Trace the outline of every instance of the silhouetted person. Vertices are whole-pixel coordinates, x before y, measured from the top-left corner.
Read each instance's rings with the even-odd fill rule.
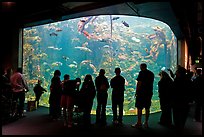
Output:
[[[192,83],[190,79],[186,77],[186,69],[182,67],[180,67],[176,72],[176,76],[173,83],[174,83],[174,89],[172,90],[173,98],[173,121],[177,131],[182,131],[185,125],[185,124],[189,110],[190,94],[192,87]]]
[[[187,70],[186,73],[187,78],[190,80],[194,79],[193,78],[194,72],[189,70]]]
[[[76,82],[77,87],[76,85],[76,91],[79,92],[81,90],[79,89],[81,84],[81,79],[79,78],[77,78],[75,79],[77,83]]]
[[[1,76],[0,80],[0,84],[1,98],[1,117],[2,123],[7,122],[10,117],[11,119],[10,114],[12,114],[12,94],[13,94],[11,85],[10,81],[10,77],[6,77],[6,74],[3,67],[1,65],[0,67],[0,71],[1,73],[0,78]]]
[[[25,93],[28,92],[29,89],[28,88],[27,83],[22,73],[22,68],[18,68],[16,72],[12,75],[10,80],[11,82],[13,93],[13,98],[17,104],[18,102],[19,104],[17,108],[17,113],[18,113],[20,117],[24,116],[24,105],[25,97]]]
[[[42,81],[40,80],[38,80],[38,82],[34,87],[33,89],[35,94],[36,99],[35,100],[37,103],[38,108],[39,106],[39,101],[41,97],[41,95],[45,92],[46,92],[48,91],[41,86]]]
[[[61,107],[63,110],[64,125],[65,126],[67,126],[68,123],[67,118],[68,120],[67,114],[69,102],[68,95],[67,96],[68,92],[66,88],[66,84],[65,86],[66,82],[70,79],[70,76],[67,74],[64,75],[64,80],[62,82],[62,88],[61,103]]]
[[[1,94],[3,95],[7,94],[4,92],[7,92],[7,88],[9,84],[9,83],[6,77],[5,76],[4,68],[2,67],[0,68],[1,70],[0,69],[1,73],[0,86]]]
[[[2,95],[3,96],[7,98],[8,99],[12,99],[12,95],[13,93],[11,84],[10,80],[11,74],[11,70],[10,72],[11,68],[10,68],[5,71],[7,72],[5,73],[3,68],[0,69],[2,69],[1,72],[2,70],[1,74],[1,78],[0,87]]]
[[[159,75],[160,75],[160,81],[158,83],[158,90],[160,101],[161,114],[159,124],[170,127],[172,124],[172,99],[173,81],[170,77],[165,71],[161,71]]]
[[[8,82],[9,83],[10,83],[10,79],[13,71],[11,70],[13,69],[9,68],[6,70],[6,74],[3,75],[6,77],[6,78]]]
[[[170,68],[168,69],[167,69],[170,73],[171,78],[174,79],[176,75],[176,71],[174,74],[173,72]],[[177,65],[177,70],[182,66],[178,65]]]
[[[110,84],[110,85],[112,89],[112,103],[113,119],[113,124],[122,124],[123,118],[123,107],[124,97],[125,85],[125,81],[124,77],[120,75],[121,71],[120,68],[115,68],[115,72],[116,76],[111,79]],[[119,114],[117,114],[117,107],[119,107]]]
[[[97,101],[96,118],[96,124],[99,124],[106,125],[106,109],[108,94],[107,92],[109,87],[109,83],[107,78],[105,76],[105,71],[104,69],[100,69],[99,75],[97,76],[95,80],[95,84],[97,92]]]
[[[61,74],[60,70],[55,70],[53,78],[51,79],[50,92],[49,102],[50,106],[50,115],[52,116],[53,120],[55,120],[59,118],[61,114],[61,109],[60,105],[61,95],[62,89],[61,82],[60,78]]]
[[[198,122],[201,122],[202,105],[203,104],[202,99],[202,93],[204,90],[204,80],[202,74],[202,70],[200,69],[196,69],[196,76],[193,81],[193,89],[194,87],[193,91],[194,95],[195,107],[194,119]]]
[[[90,126],[91,124],[91,112],[93,104],[93,101],[95,97],[96,93],[96,91],[94,83],[92,79],[92,76],[89,74],[87,74],[84,79],[84,83],[83,81],[81,89],[80,91],[82,96],[83,94],[83,118],[84,126]]]
[[[151,104],[151,100],[153,93],[153,89],[154,75],[151,71],[147,69],[147,65],[144,63],[143,62],[140,66],[141,71],[139,73],[137,80],[136,95],[135,93],[136,98],[136,102],[135,105],[137,109],[138,119],[135,125],[132,125],[132,127],[134,127],[138,128],[142,127],[142,109],[145,108],[145,120],[144,125],[147,129],[148,125],[148,124],[150,109],[149,111]]]
[[[74,98],[74,104],[78,107],[78,111],[80,111],[83,106],[83,100],[82,102],[83,98],[83,95],[80,94],[80,91],[81,79],[79,78],[74,79],[76,80],[76,92]]]

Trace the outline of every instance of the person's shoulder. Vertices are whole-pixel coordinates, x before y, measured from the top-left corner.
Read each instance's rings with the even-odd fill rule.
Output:
[[[37,83],[33,88],[35,90],[39,87]]]
[[[124,76],[120,75],[121,78],[124,79],[125,79]]]
[[[117,76],[115,76],[111,78],[111,81],[117,78],[115,77]]]
[[[139,74],[143,73],[145,72],[141,70],[140,72],[139,70]]]
[[[97,75],[95,79],[99,79],[101,76],[99,74],[98,77]]]
[[[16,72],[11,76],[13,77],[21,75],[21,73],[20,72]]]
[[[155,74],[150,70],[146,70],[153,75]]]

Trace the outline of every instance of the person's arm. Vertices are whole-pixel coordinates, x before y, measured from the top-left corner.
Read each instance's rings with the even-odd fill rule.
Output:
[[[95,82],[96,90],[100,89],[99,88],[99,84],[98,77],[96,77]]]
[[[24,92],[28,92],[29,90],[27,83],[23,75],[24,74],[21,74],[22,82],[24,86],[24,88],[27,90]]]
[[[106,88],[108,89],[110,87],[107,77],[105,82],[106,84]]]
[[[123,89],[125,92],[125,79],[123,77]]]
[[[174,74],[172,70],[170,69],[166,69],[170,72],[170,76],[174,79]]]
[[[141,89],[141,87],[142,81],[138,81],[136,87],[136,92],[135,97]]]
[[[41,86],[42,91],[43,91],[47,92],[47,90]]]
[[[33,88],[34,93],[36,93],[37,89],[36,91],[36,84]]]

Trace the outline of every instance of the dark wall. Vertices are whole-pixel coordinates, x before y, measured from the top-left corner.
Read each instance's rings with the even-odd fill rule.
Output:
[[[1,56],[1,64],[5,69],[9,67],[13,68],[13,69],[17,68],[18,64],[18,57],[19,35],[19,31],[21,19],[19,18],[15,9],[15,5],[2,5],[1,3],[1,17],[0,15],[1,23],[1,48],[0,52]]]
[[[13,2],[1,2],[0,8],[1,10],[0,14],[1,24],[1,47],[2,49],[0,51],[1,57],[3,56],[1,63],[4,67],[11,67],[16,68],[18,65],[18,57],[19,35],[19,30],[23,24],[23,21],[25,24],[25,22],[29,23],[31,21],[36,20],[40,21],[41,18],[45,18],[44,12],[42,12],[42,14],[43,15],[35,16],[34,17],[33,13],[41,13],[41,11],[48,9],[49,13],[48,12],[46,17],[48,17],[53,16],[53,12],[51,12],[54,7],[57,8],[58,2],[49,4],[48,3],[44,4],[36,2],[34,7],[36,7],[34,9],[29,6],[30,2],[25,2],[27,3],[22,2],[18,3]],[[175,13],[179,23],[182,31],[187,39],[188,49],[189,47],[189,52],[192,57],[192,63],[193,65],[199,54],[202,44],[198,44],[200,43],[197,41],[198,36],[201,36],[203,40],[203,31],[199,34],[198,31],[199,26],[203,26],[203,18],[199,16],[199,11],[202,12],[202,2],[198,7],[199,4],[200,3],[192,0],[189,1],[191,2],[181,2],[183,1],[178,2],[176,1],[171,3],[171,5]],[[78,10],[84,11],[80,8],[76,8],[73,12],[78,12]],[[89,8],[94,8],[94,4],[89,6],[91,7]],[[84,6],[84,10],[88,8],[89,9],[87,6]],[[32,1],[31,0],[32,6],[34,1]],[[100,7],[100,4],[97,6]],[[201,10],[198,8],[201,7]]]

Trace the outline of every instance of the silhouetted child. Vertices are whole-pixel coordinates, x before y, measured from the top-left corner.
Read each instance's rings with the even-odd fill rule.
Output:
[[[44,89],[41,85],[42,81],[40,80],[38,80],[38,82],[33,89],[36,97],[36,100],[35,101],[37,102],[37,106],[39,106],[39,102],[41,95],[45,92],[47,92],[46,89]]]

